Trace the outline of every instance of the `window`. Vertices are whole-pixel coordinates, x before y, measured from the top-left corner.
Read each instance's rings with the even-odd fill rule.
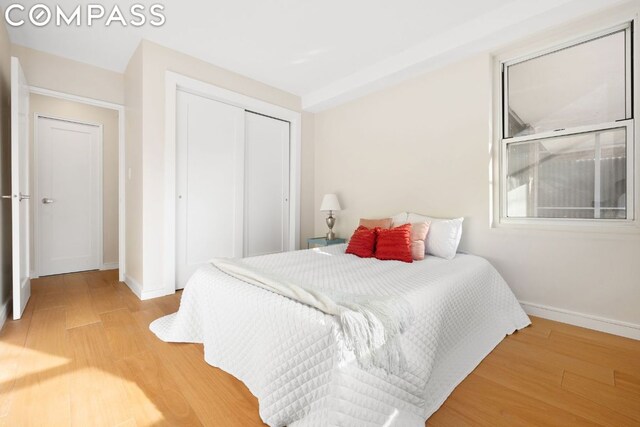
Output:
[[[503,219],[564,220],[633,220],[634,124],[632,90],[632,31],[631,23],[594,36],[520,59],[502,63],[503,126],[501,144],[502,153],[501,170],[501,215]]]

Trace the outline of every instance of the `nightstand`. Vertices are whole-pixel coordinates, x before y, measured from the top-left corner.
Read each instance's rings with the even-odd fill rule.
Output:
[[[342,238],[336,238],[332,240],[327,240],[326,237],[314,237],[307,240],[309,249],[319,247],[323,247],[331,245],[346,243],[346,239]]]

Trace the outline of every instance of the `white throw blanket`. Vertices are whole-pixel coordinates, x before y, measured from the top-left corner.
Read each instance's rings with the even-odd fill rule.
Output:
[[[405,368],[406,360],[398,336],[404,332],[414,319],[413,311],[409,303],[400,296],[388,297],[355,295],[342,293],[321,291],[308,284],[300,285],[293,283],[287,278],[246,265],[241,260],[215,259],[211,263],[222,272],[235,278],[315,308],[336,318],[341,326],[346,347],[354,353],[359,364],[366,369],[372,366],[381,368],[388,372],[396,373]]]

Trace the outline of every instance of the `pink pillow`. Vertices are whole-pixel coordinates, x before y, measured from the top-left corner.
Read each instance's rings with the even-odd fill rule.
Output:
[[[360,221],[359,226],[363,226],[370,229],[378,228],[383,229],[387,229],[391,228],[391,224],[392,220],[391,218],[377,219],[367,219],[361,218]]]
[[[423,260],[425,257],[425,240],[427,236],[429,229],[429,223],[425,222],[420,223],[416,223],[412,224],[411,231],[411,250],[412,256],[414,260]]]

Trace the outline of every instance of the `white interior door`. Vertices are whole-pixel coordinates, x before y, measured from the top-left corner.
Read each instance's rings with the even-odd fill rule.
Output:
[[[13,316],[14,320],[20,319],[31,294],[30,284],[29,211],[29,147],[28,140],[29,118],[29,88],[25,76],[18,59],[12,56],[11,61],[11,187],[12,219],[12,271],[13,293]]]
[[[289,217],[289,184],[290,168],[289,164],[290,124],[287,122],[246,111],[245,118],[245,216],[244,256],[253,256],[288,251]]]
[[[244,109],[236,107],[178,90],[176,130],[177,135],[176,172],[177,209],[176,214],[176,285],[178,289],[183,288],[189,278],[198,267],[215,257],[242,257],[243,208]]]
[[[41,276],[97,269],[101,267],[102,249],[102,130],[100,126],[73,122],[42,117],[38,117],[36,138],[37,154],[37,206],[36,213],[37,221],[35,229],[38,247],[37,256],[38,272]]]

